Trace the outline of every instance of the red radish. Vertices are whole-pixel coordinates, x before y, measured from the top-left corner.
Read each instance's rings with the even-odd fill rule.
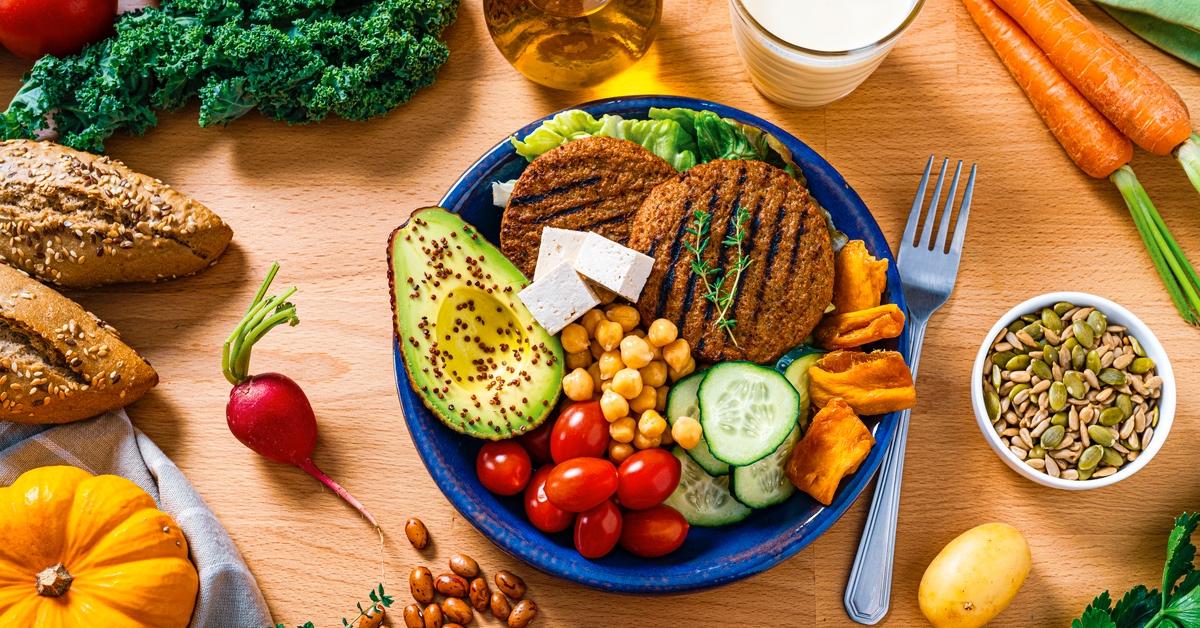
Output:
[[[282,374],[274,373],[251,375],[247,373],[252,346],[271,329],[283,323],[293,326],[299,323],[295,306],[286,300],[297,291],[294,287],[277,296],[264,297],[279,268],[278,263],[273,263],[267,277],[255,296],[247,313],[223,346],[222,365],[226,379],[233,385],[226,411],[228,426],[237,439],[257,453],[272,460],[296,466],[314,477],[352,506],[378,529],[376,520],[357,499],[316,467],[311,459],[317,440],[317,424],[310,402],[297,383]]]

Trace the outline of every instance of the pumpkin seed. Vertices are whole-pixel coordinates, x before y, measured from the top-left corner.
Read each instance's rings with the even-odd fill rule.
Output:
[[[1082,481],[1082,480],[1086,480],[1092,477],[1093,470],[1089,469],[1088,470],[1078,469],[1078,479]]]
[[[1046,362],[1038,360],[1031,363],[1031,369],[1032,373],[1043,380],[1051,380],[1053,376],[1051,370],[1050,366],[1046,364]]]
[[[1070,396],[1076,399],[1083,399],[1087,389],[1082,377],[1078,371],[1069,371],[1063,375],[1063,382]]]
[[[1063,412],[1058,412],[1051,417],[1051,424],[1053,425],[1066,427],[1069,422],[1069,418],[1067,413]],[[1065,404],[1065,391],[1063,398]]]
[[[1046,449],[1039,445],[1036,445],[1028,451],[1028,458],[1044,458],[1046,454]]]
[[[1105,368],[1098,372],[1098,378],[1103,382],[1112,386],[1122,386],[1126,384],[1127,379],[1126,374],[1116,369],[1110,368]]]
[[[1072,355],[1074,350],[1079,344],[1078,340],[1073,338],[1069,338],[1062,343],[1060,350],[1067,352],[1068,355]]]
[[[1095,350],[1087,351],[1085,365],[1087,369],[1095,373],[1099,373],[1103,367],[1102,367],[1099,353]]]
[[[1026,322],[1020,319],[1010,323],[1007,327],[1007,332],[1014,333],[1024,328]]]
[[[1112,447],[1116,441],[1115,436],[1104,426],[1092,424],[1087,428],[1087,432],[1092,441],[1106,447]]]
[[[1063,409],[1067,403],[1067,389],[1065,383],[1055,381],[1050,387],[1048,394],[1050,408],[1057,412]]]
[[[1057,363],[1059,359],[1059,353],[1058,349],[1052,346],[1047,346],[1043,351],[1042,360],[1048,365],[1053,365]]]
[[[1025,314],[1018,317],[1025,323],[1032,323],[1040,319],[1037,315],[1031,313],[1029,314]]]
[[[1065,435],[1065,429],[1061,426],[1054,426],[1052,425],[1041,434],[1040,441],[1041,446],[1046,449],[1053,449],[1059,446],[1062,442]]]
[[[1112,449],[1104,449],[1102,461],[1106,465],[1116,467],[1124,466],[1125,459],[1121,454]]]
[[[1004,366],[1004,369],[1008,371],[1020,371],[1025,369],[1031,364],[1031,358],[1025,354],[1019,354],[1010,359]]]
[[[1072,324],[1073,337],[1077,339],[1080,345],[1087,349],[1091,349],[1095,347],[1095,330],[1083,320],[1075,320]]]
[[[1135,337],[1131,336],[1127,336],[1131,347],[1135,354],[1140,357],[1147,357],[1144,349],[1139,341]]]
[[[1128,367],[1128,371],[1135,374],[1146,374],[1155,368],[1155,363],[1152,358],[1144,357],[1140,357],[1133,360]]]
[[[1068,302],[1057,302],[1053,307],[1053,311],[1060,316],[1064,315],[1067,312],[1075,308],[1075,306]]]
[[[1038,322],[1034,322],[1024,327],[1022,331],[1029,335],[1029,336],[1035,340],[1041,340],[1043,337],[1043,329],[1042,324],[1039,320]]]
[[[1020,393],[1029,389],[1031,387],[1027,384],[1021,383],[1013,387],[1009,392],[1007,397],[1010,403],[1016,403],[1014,400]]]
[[[1016,353],[1009,351],[999,351],[992,354],[990,358],[993,364],[1002,366],[1006,365],[1008,361],[1014,357]]]
[[[1084,471],[1084,470],[1091,471],[1100,463],[1104,455],[1104,448],[1098,445],[1093,445],[1083,450],[1076,465],[1079,470]]]
[[[1060,316],[1052,308],[1046,308],[1042,310],[1040,317],[1041,322],[1044,328],[1050,329],[1056,332],[1061,332],[1064,326],[1064,324]]]
[[[1099,423],[1103,426],[1114,426],[1118,424],[1126,418],[1124,413],[1119,407],[1110,407],[1101,412],[1098,419]]]
[[[1107,317],[1098,310],[1093,310],[1087,317],[1086,322],[1093,330],[1098,338],[1099,337],[1104,335],[1108,327]]]
[[[1072,350],[1072,367],[1074,370],[1081,371],[1086,367],[1086,356],[1087,352],[1085,348],[1080,345],[1076,345]]]
[[[985,393],[985,406],[990,420],[994,422],[1000,417],[1000,399],[996,392],[990,390]]]

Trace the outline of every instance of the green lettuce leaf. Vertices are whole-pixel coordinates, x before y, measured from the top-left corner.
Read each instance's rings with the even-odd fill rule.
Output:
[[[530,161],[550,150],[575,139],[594,136],[611,137],[628,140],[641,145],[668,162],[677,170],[683,171],[697,164],[695,143],[691,135],[675,122],[670,120],[628,120],[616,115],[606,114],[598,120],[583,110],[570,110],[561,113],[541,125],[522,140],[513,137],[511,141],[518,154]]]

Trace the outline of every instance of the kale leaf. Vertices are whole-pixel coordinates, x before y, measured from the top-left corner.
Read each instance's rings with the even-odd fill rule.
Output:
[[[161,8],[148,8],[119,17],[114,36],[91,45],[70,57],[45,56],[33,66],[7,110],[0,115],[0,138],[32,138],[54,131],[61,143],[83,150],[102,151],[104,141],[118,130],[139,136],[157,124],[156,110],[175,110],[199,98],[201,126],[225,125],[255,109],[271,119],[297,124],[320,121],[330,114],[357,121],[379,116],[410,99],[416,91],[432,83],[449,53],[441,33],[454,20],[460,0],[167,0]]]

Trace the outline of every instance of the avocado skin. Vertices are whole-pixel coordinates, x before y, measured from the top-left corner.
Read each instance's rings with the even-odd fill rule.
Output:
[[[415,211],[404,224],[392,232],[389,242],[389,279],[395,339],[402,352],[408,380],[426,407],[452,430],[481,439],[499,440],[523,434],[539,426],[552,413],[561,391],[563,356],[560,341],[538,325],[516,295],[529,281],[499,250],[457,215],[437,206]]]

